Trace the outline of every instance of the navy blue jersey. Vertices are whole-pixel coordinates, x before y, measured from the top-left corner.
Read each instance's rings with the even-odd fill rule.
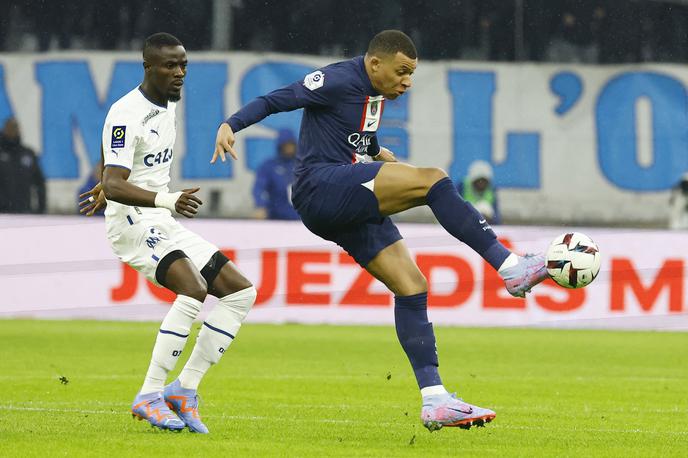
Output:
[[[375,91],[365,70],[363,55],[350,60],[332,64],[306,75],[304,79],[257,98],[232,115],[227,121],[233,131],[237,132],[261,120],[271,114],[304,108],[299,138],[296,172],[297,176],[306,169],[316,165],[351,163],[355,161],[355,153],[373,156],[380,152],[376,136],[384,106],[384,98]]]

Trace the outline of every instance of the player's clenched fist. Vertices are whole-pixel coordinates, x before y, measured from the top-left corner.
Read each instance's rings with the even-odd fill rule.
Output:
[[[226,162],[226,158],[225,154],[228,153],[236,160],[238,157],[233,147],[235,140],[234,134],[230,126],[226,123],[222,123],[219,128],[216,136],[215,149],[210,163],[215,163],[219,155],[222,162]]]

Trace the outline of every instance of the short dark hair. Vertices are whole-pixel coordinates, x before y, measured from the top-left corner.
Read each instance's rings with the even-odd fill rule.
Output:
[[[178,38],[168,33],[164,32],[160,32],[151,35],[147,37],[144,43],[143,50],[143,56],[144,60],[145,60],[151,49],[159,49],[166,46],[183,46],[182,42]]]
[[[395,55],[398,51],[412,59],[417,59],[417,52],[414,44],[410,37],[400,30],[384,30],[373,37],[369,44],[367,53],[371,55],[377,54]]]

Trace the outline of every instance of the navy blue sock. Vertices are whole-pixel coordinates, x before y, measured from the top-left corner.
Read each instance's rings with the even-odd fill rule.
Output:
[[[435,338],[432,325],[428,320],[427,313],[427,292],[409,296],[395,296],[395,325],[398,338],[401,345],[410,361],[420,388],[442,384],[438,370],[438,361]]]
[[[426,196],[427,205],[431,208],[439,223],[454,237],[468,245],[489,263],[493,268],[498,269],[511,252],[498,241],[495,234],[489,225],[478,211],[461,197],[451,180],[445,177],[433,185]]]

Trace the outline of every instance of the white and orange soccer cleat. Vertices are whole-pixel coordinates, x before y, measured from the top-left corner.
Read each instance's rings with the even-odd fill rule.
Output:
[[[492,410],[468,404],[461,399],[456,397],[455,393],[446,393],[444,394],[427,396],[423,397],[423,403],[421,417],[424,426],[431,431],[439,430],[443,427],[459,427],[463,429],[470,429],[471,425],[480,427],[491,421],[496,417],[496,413]]]

